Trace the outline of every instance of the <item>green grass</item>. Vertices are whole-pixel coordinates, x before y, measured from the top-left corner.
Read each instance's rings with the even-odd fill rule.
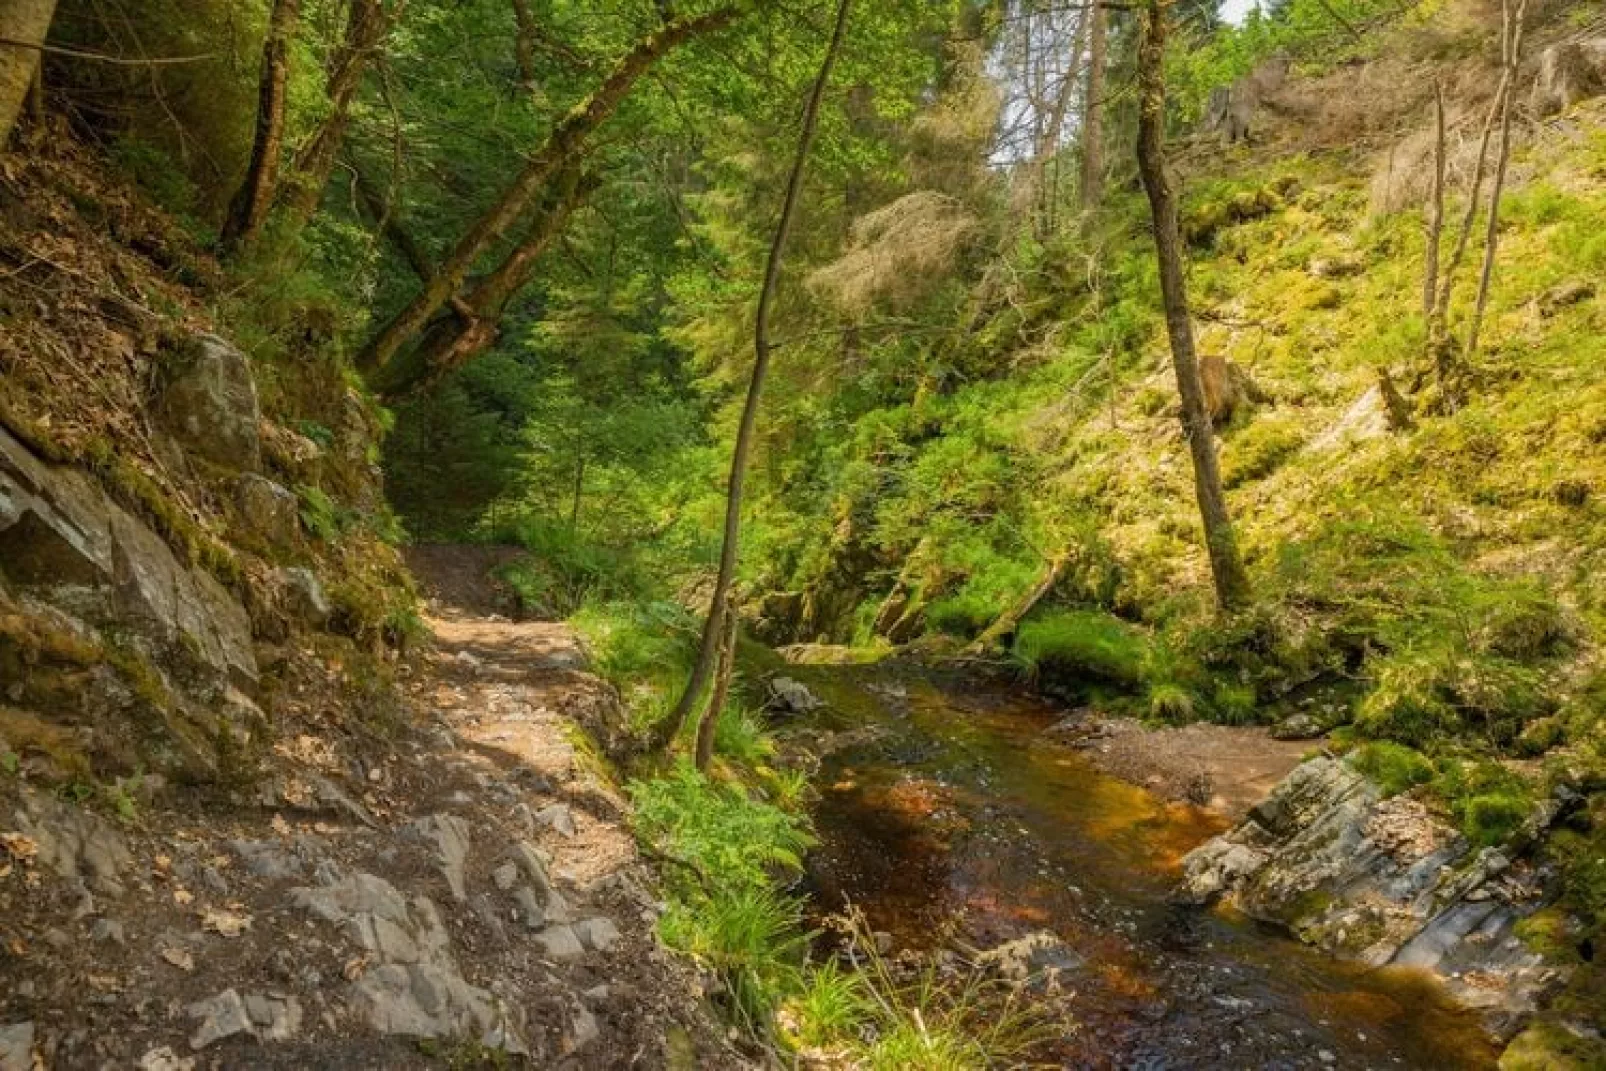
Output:
[[[1012,652],[1015,661],[1026,676],[1089,677],[1124,687],[1136,687],[1143,679],[1143,664],[1146,641],[1139,631],[1107,613],[1096,611],[1063,610],[1044,614],[1029,620],[1020,627]]]

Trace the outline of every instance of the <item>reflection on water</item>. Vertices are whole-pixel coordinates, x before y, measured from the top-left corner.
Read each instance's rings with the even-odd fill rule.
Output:
[[[1057,1055],[1069,1067],[1145,1069],[1371,1067],[1476,1068],[1493,1066],[1493,1050],[1471,1016],[1451,1006],[1429,979],[1406,972],[1372,971],[1326,958],[1271,930],[1230,914],[1176,906],[1167,901],[1183,854],[1224,827],[1220,818],[1194,807],[1164,802],[1142,789],[1100,773],[1074,752],[1049,742],[1040,734],[1056,714],[1022,697],[908,681],[908,699],[888,700],[865,686],[879,683],[875,669],[818,667],[795,672],[830,701],[837,729],[880,723],[892,731],[829,756],[821,771],[815,816],[821,843],[809,862],[815,900],[827,911],[853,901],[901,947],[925,949],[950,940],[982,948],[1037,930],[1052,929],[1087,961],[1068,983],[1076,990]]]

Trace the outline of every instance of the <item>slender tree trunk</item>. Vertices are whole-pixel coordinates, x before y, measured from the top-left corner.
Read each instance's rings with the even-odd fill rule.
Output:
[[[709,703],[698,725],[695,748],[695,766],[700,771],[706,771],[713,754],[718,724],[725,707],[733,674],[739,621],[735,608],[728,605],[725,612],[725,626],[719,653],[713,689]]]
[[[300,19],[300,0],[273,0],[267,32],[263,43],[258,107],[253,148],[244,181],[232,199],[221,237],[223,248],[231,251],[255,237],[265,222],[276,192],[285,132],[290,46]]]
[[[484,352],[499,337],[499,325],[510,301],[528,282],[540,258],[562,232],[571,214],[601,182],[596,175],[571,168],[567,176],[558,180],[552,193],[556,199],[540,211],[525,237],[492,272],[472,284],[466,294],[452,297],[450,311],[433,319],[418,342],[369,377],[370,387],[383,397],[393,399],[418,390]]]
[[[1434,173],[1426,235],[1426,250],[1424,271],[1423,310],[1424,319],[1432,316],[1435,304],[1443,223],[1447,148],[1446,137],[1446,123],[1442,84],[1435,82],[1435,97],[1436,140],[1435,144]]]
[[[1082,121],[1081,204],[1084,211],[1091,212],[1099,206],[1102,198],[1104,174],[1103,119],[1105,110],[1108,14],[1101,3],[1094,1],[1086,16],[1091,19],[1089,31],[1088,71]]]
[[[831,37],[804,111],[799,140],[767,264],[755,322],[755,360],[734,447],[727,491],[726,511],[719,569],[699,652],[690,678],[674,709],[652,732],[649,743],[656,751],[667,747],[683,725],[706,685],[713,669],[730,591],[734,579],[740,536],[743,485],[771,350],[769,322],[785,251],[800,195],[810,149],[813,143],[824,93],[844,38],[852,0],[839,0]]]
[[[295,159],[293,173],[287,181],[282,199],[284,215],[288,226],[297,230],[305,226],[317,210],[333,170],[349,126],[351,105],[373,56],[382,45],[400,11],[399,2],[387,13],[380,0],[352,0],[344,38],[330,65],[327,85],[330,113]]]
[[[586,463],[583,441],[577,434],[575,447],[576,451],[576,459],[572,490],[572,502],[569,523],[571,538],[577,536],[582,504]]]
[[[1057,151],[1066,116],[1089,31],[1088,15],[1084,14],[1072,41],[1065,77],[1055,98],[1047,126],[1040,135],[1035,150],[1034,168],[1038,199],[1037,235],[1041,239],[1052,233],[1058,189],[1058,171],[1056,166],[1052,181],[1048,176],[1051,165],[1057,165]]]
[[[1181,252],[1177,199],[1166,171],[1164,148],[1165,81],[1163,69],[1169,0],[1147,0],[1140,13],[1141,33],[1138,49],[1139,123],[1137,153],[1140,173],[1151,207],[1165,316],[1181,402],[1183,431],[1192,455],[1196,490],[1218,602],[1223,609],[1232,610],[1246,603],[1250,594],[1249,580],[1238,551],[1219,474],[1212,426],[1205,399],[1192,331]]]
[[[57,0],[0,0],[0,36],[13,43],[0,44],[0,151],[4,151],[19,115],[26,101],[40,65],[41,49],[50,28]]]
[[[613,114],[638,79],[671,50],[695,36],[722,28],[736,18],[735,8],[723,8],[707,15],[675,19],[659,26],[620,59],[600,87],[559,122],[494,205],[470,229],[444,259],[431,282],[378,333],[357,357],[357,368],[369,377],[387,364],[459,290],[473,264],[525,212],[553,174],[574,155],[588,136]]]
[[[1501,106],[1500,127],[1500,148],[1490,197],[1482,265],[1465,351],[1465,358],[1469,363],[1476,354],[1482,322],[1486,309],[1498,245],[1499,214],[1510,154],[1512,102],[1513,90],[1518,76],[1527,0],[1503,0],[1503,53],[1507,90]]]

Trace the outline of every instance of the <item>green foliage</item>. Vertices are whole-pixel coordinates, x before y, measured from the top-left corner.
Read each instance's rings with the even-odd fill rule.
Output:
[[[1301,421],[1295,417],[1265,417],[1254,421],[1231,437],[1224,450],[1222,460],[1222,474],[1224,486],[1230,489],[1267,477],[1303,446],[1307,436]]]
[[[1012,652],[1014,659],[1026,674],[1033,677],[1046,673],[1067,677],[1088,676],[1123,686],[1135,686],[1142,680],[1145,639],[1137,630],[1107,613],[1096,611],[1056,611],[1024,622],[1017,635]]]
[[[801,905],[761,887],[722,887],[704,900],[674,903],[658,924],[665,944],[695,958],[716,973],[723,985],[730,1009],[747,1032],[761,1036],[769,1034],[771,1017],[784,998],[801,987],[802,960],[809,936],[801,929]]]
[[[739,787],[714,783],[681,760],[667,776],[649,781],[634,781],[628,786],[634,805],[638,834],[707,876],[717,876],[722,888],[766,889],[773,869],[800,871],[803,854],[813,840],[797,817],[755,800]]]
[[[1531,814],[1535,803],[1534,788],[1523,776],[1496,762],[1451,759],[1442,762],[1434,786],[1436,792],[1447,801],[1464,834],[1475,845],[1480,847],[1498,845],[1507,840]]]
[[[859,1035],[864,1025],[872,1020],[877,1010],[868,982],[862,973],[842,969],[834,959],[806,973],[801,991],[786,1005],[796,1023],[795,1042],[802,1046],[819,1048],[832,1045]]]
[[[1432,781],[1436,773],[1433,763],[1425,756],[1410,747],[1386,741],[1365,743],[1349,755],[1348,760],[1357,770],[1377,782],[1387,796],[1396,795]]]

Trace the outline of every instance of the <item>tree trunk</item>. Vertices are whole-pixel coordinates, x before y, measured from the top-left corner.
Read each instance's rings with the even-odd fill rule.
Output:
[[[535,48],[536,26],[534,18],[527,0],[512,0],[517,29],[515,40],[516,59],[521,78],[526,88],[533,88],[538,80],[535,65]]]
[[[253,148],[244,181],[232,199],[221,237],[224,250],[232,250],[251,240],[259,233],[274,199],[283,147],[289,74],[289,49],[300,18],[300,0],[273,0],[267,32],[263,43],[258,108]]]
[[[1102,200],[1104,173],[1103,138],[1103,119],[1105,106],[1108,14],[1101,3],[1094,2],[1088,12],[1090,18],[1088,60],[1089,66],[1082,118],[1081,205],[1084,211],[1094,211]]]
[[[27,99],[40,63],[41,49],[50,27],[57,0],[0,0],[0,36],[13,43],[0,44],[0,153],[5,150],[18,117]]]
[[[349,127],[351,106],[373,55],[380,48],[400,10],[400,2],[388,13],[379,0],[352,0],[344,38],[330,65],[327,86],[330,112],[295,160],[293,174],[284,187],[283,210],[288,226],[296,230],[304,227],[317,210]]]
[[[755,433],[757,412],[770,359],[769,321],[786,246],[796,212],[809,153],[813,143],[824,93],[845,35],[852,0],[839,0],[832,34],[805,108],[799,140],[773,241],[770,248],[755,321],[755,360],[734,447],[727,491],[726,511],[719,569],[698,656],[689,680],[673,711],[651,732],[650,743],[655,750],[665,749],[683,725],[708,682],[718,648],[727,601],[734,578],[740,535],[742,496],[748,458]]]
[[[1499,212],[1510,156],[1512,99],[1518,74],[1527,0],[1502,0],[1502,40],[1507,90],[1501,109],[1500,124],[1500,146],[1490,199],[1486,228],[1484,251],[1477,292],[1465,350],[1465,360],[1470,364],[1477,350],[1482,321],[1486,310],[1498,245]]]
[[[427,253],[396,216],[395,208],[354,161],[347,160],[355,176],[355,188],[362,207],[372,219],[372,224],[408,265],[421,282],[427,282],[433,275],[434,267]]]
[[[978,657],[984,655],[994,648],[1001,639],[1014,631],[1022,619],[1045,597],[1057,586],[1071,560],[1071,553],[1067,551],[1058,555],[1046,564],[1044,573],[1037,583],[975,639],[963,652],[967,656]]]
[[[726,703],[733,673],[739,622],[735,607],[727,606],[725,613],[725,628],[720,650],[712,695],[698,726],[695,748],[695,766],[700,771],[706,771],[713,755],[718,723]]]
[[[1442,85],[1435,81],[1435,107],[1436,133],[1433,182],[1427,223],[1423,297],[1423,316],[1430,319],[1434,312],[1443,224],[1447,148],[1446,143],[1446,121]]]
[[[1182,259],[1177,200],[1166,171],[1164,148],[1165,79],[1164,68],[1167,0],[1147,0],[1141,12],[1141,33],[1138,51],[1139,123],[1137,154],[1141,178],[1150,203],[1166,322],[1181,402],[1183,431],[1192,455],[1196,491],[1217,598],[1222,609],[1231,610],[1244,604],[1250,595],[1249,581],[1238,551],[1220,479],[1212,426],[1205,399],[1191,324]]]
[[[450,311],[432,320],[418,343],[369,377],[370,387],[384,398],[393,399],[428,385],[488,349],[499,336],[499,324],[511,299],[527,284],[542,254],[562,232],[569,216],[600,183],[598,176],[573,169],[555,184],[554,199],[536,217],[523,241],[490,273],[471,285],[466,295],[453,297]]]
[[[390,321],[358,355],[357,368],[369,377],[385,366],[459,290],[473,264],[525,212],[552,175],[575,154],[586,138],[613,114],[638,79],[669,51],[695,36],[721,28],[736,18],[735,8],[724,8],[703,16],[676,19],[662,24],[622,57],[599,88],[564,117],[497,201],[456,244],[422,292]]]

